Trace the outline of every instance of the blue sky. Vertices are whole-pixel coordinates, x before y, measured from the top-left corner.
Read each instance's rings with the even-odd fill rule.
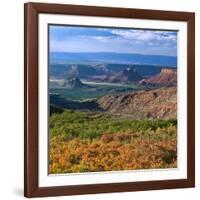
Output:
[[[59,26],[51,25],[49,31],[50,29],[50,52],[110,52],[129,53],[133,53],[155,55],[160,55],[177,56],[177,32],[169,31],[144,30],[134,29],[107,28],[87,27]]]

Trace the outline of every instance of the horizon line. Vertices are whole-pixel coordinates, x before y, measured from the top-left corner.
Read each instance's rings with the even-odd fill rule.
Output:
[[[100,51],[92,52],[88,51],[84,52],[80,51],[81,52],[71,51],[72,52],[68,51],[49,51],[49,53],[106,53],[121,54],[133,54],[137,55],[152,56],[162,56],[169,57],[173,57],[178,58],[176,57],[178,56],[174,55],[175,56],[171,55],[155,54],[145,54],[139,53],[123,52],[118,52],[106,51],[108,52],[104,51]]]

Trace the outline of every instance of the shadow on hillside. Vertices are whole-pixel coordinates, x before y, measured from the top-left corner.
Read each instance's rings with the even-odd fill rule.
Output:
[[[67,99],[62,98],[58,95],[51,95],[50,98],[50,105],[52,105],[59,108],[74,110],[82,110],[99,111],[104,111],[95,100],[81,101],[65,100]]]

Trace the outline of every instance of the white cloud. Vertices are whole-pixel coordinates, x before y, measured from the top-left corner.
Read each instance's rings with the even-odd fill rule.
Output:
[[[162,55],[169,55],[176,56],[177,52],[176,44],[177,38],[176,34],[172,34],[172,32],[162,31],[141,30],[125,29],[104,29],[106,30],[99,29],[102,31],[107,33],[99,34],[98,32],[95,34],[79,34],[78,36],[74,36],[69,38],[65,38],[61,40],[51,40],[50,45],[50,51],[71,52],[100,52],[104,51],[109,52],[116,52],[137,53],[141,54]]]
[[[111,40],[115,40],[119,39],[115,37],[117,36],[90,36],[82,35],[81,38],[83,39],[90,40],[94,40],[100,42],[107,42]]]
[[[104,42],[108,40],[108,37],[106,36],[92,36],[89,38],[93,39]]]
[[[173,35],[169,32],[159,31],[141,30],[128,30],[115,29],[111,30],[111,33],[122,37],[123,38],[128,39],[132,39],[141,41],[145,42],[154,41],[163,41],[163,42],[167,41],[176,42],[176,35]]]

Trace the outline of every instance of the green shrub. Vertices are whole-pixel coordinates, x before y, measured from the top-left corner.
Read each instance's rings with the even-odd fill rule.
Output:
[[[109,114],[103,113],[87,112],[73,111],[65,111],[62,113],[55,113],[51,115],[50,120],[50,134],[53,136],[58,136],[62,135],[69,139],[74,137],[85,138],[91,139],[98,138],[104,133],[111,134],[118,132],[125,132],[128,130],[134,133],[140,133],[139,137],[148,138],[155,138],[176,137],[177,120],[173,119],[167,120],[136,120],[129,118],[116,117]]]

